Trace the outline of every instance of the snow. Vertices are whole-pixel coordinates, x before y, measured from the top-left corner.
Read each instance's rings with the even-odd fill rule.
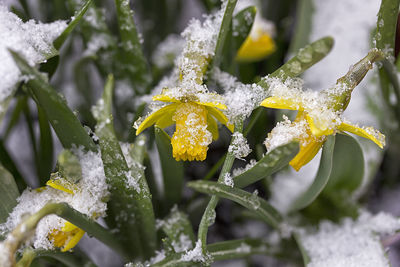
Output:
[[[255,166],[257,162],[255,159],[251,159],[249,163],[244,167],[243,168],[239,168],[233,169],[232,174],[233,177],[239,176],[241,174],[245,172]]]
[[[171,34],[157,46],[152,56],[152,61],[157,67],[162,69],[170,66],[173,65],[174,61],[177,57],[182,51],[184,47],[185,43],[184,39],[179,35],[173,34]]]
[[[78,211],[91,217],[95,216],[100,217],[105,216],[105,212],[107,208],[106,203],[102,200],[109,195],[101,157],[98,153],[90,152],[84,152],[82,148],[74,150],[79,157],[82,170],[82,179],[76,184],[76,188],[73,195],[50,187],[45,187],[41,190],[37,190],[28,188],[21,195],[18,199],[18,203],[9,216],[6,222],[0,226],[0,234],[6,234],[16,227],[22,220],[25,215],[34,213],[40,210],[46,204],[52,202],[65,202]],[[65,225],[65,220],[55,215],[50,215],[43,218],[37,226],[35,236],[31,242],[34,248],[53,249],[53,245],[48,238],[48,234],[55,229],[60,229]]]
[[[283,214],[287,214],[290,208],[293,203],[301,194],[305,192],[312,183],[315,176],[316,175],[320,160],[321,150],[309,163],[304,166],[297,172],[291,168],[285,171],[278,172],[272,183],[270,188],[271,196],[269,201],[271,205],[275,207],[279,212]]]
[[[58,37],[67,26],[66,21],[57,21],[46,24],[30,20],[24,23],[13,13],[8,11],[6,7],[0,4],[0,60],[2,64],[0,66],[0,77],[2,81],[0,84],[0,102],[2,102],[13,93],[13,89],[16,83],[23,78],[17,66],[8,51],[9,48],[21,54],[32,67],[37,63],[46,62],[46,57],[56,52],[51,42]]]
[[[308,127],[307,120],[301,120],[293,123],[289,120],[287,116],[283,115],[283,121],[277,123],[277,124],[268,135],[264,143],[268,152],[282,145],[289,143],[294,140],[304,140],[311,136],[307,133]]]
[[[310,267],[354,267],[360,266],[367,267],[381,267],[390,266],[379,238],[380,235],[389,235],[400,229],[400,220],[386,213],[380,213],[372,216],[369,212],[362,211],[358,219],[354,221],[349,218],[344,219],[339,225],[326,221],[320,223],[318,230],[301,230],[300,233],[302,244],[310,257],[311,261],[308,265]]]
[[[234,186],[234,181],[231,175],[229,174],[231,173],[226,173],[224,176],[223,182],[224,184],[233,188]]]
[[[198,240],[195,245],[195,247],[191,250],[187,251],[184,255],[183,254],[180,260],[184,262],[188,262],[190,261],[197,262],[201,262],[206,263],[210,261],[211,260],[211,256],[209,255],[204,255],[202,251],[202,245],[201,240]]]
[[[250,115],[255,108],[259,106],[262,101],[268,96],[268,91],[261,87],[256,84],[244,84],[238,81],[237,78],[217,68],[213,70],[213,78],[221,87],[224,91],[225,104],[227,105],[227,109],[225,113],[231,123],[235,123],[238,120],[242,120],[250,116]]]
[[[176,253],[183,252],[187,251],[193,248],[192,242],[189,236],[182,233],[179,236],[179,242],[172,241],[172,245]]]
[[[232,142],[228,149],[228,152],[233,154],[237,159],[242,159],[250,154],[252,150],[250,148],[245,137],[244,137],[242,133],[238,132],[234,132],[232,135]]]

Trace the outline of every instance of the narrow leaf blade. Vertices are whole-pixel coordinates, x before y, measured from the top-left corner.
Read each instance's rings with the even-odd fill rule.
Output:
[[[328,182],[331,174],[334,148],[335,144],[335,136],[329,135],[324,145],[322,152],[322,154],[318,171],[313,183],[305,192],[296,199],[292,205],[291,210],[293,211],[301,209],[307,206],[313,202],[318,196],[322,191]]]
[[[183,163],[174,159],[172,155],[172,147],[171,143],[170,138],[167,133],[160,128],[155,125],[155,138],[160,158],[162,170],[163,178],[164,189],[164,193],[166,204],[167,210],[175,204],[180,202],[182,195],[183,184],[184,174]]]
[[[189,182],[187,186],[197,191],[211,195],[215,195],[219,197],[228,199],[233,201],[252,211],[258,215],[262,219],[267,223],[278,230],[281,220],[282,222],[282,218],[278,211],[275,210],[268,202],[254,194],[249,193],[241,189],[237,188],[233,188],[226,185],[208,181],[198,181],[194,182]]]
[[[69,108],[64,98],[61,97],[45,80],[42,74],[32,67],[16,52],[10,51],[15,61],[23,75],[35,78],[33,79],[29,80],[27,84],[34,97],[34,100],[42,107],[54,129],[64,148],[71,148],[75,146],[82,146],[87,150],[96,151],[97,149],[93,141],[84,129],[79,121]]]
[[[255,166],[234,178],[234,183],[236,187],[242,188],[247,186],[269,176],[278,171],[284,167],[288,165],[292,158],[297,154],[299,150],[299,146],[297,142],[293,142],[276,148],[271,151],[265,155],[262,159],[257,162]]]
[[[12,175],[1,165],[0,166],[0,223],[4,223],[7,219],[9,214],[12,210],[17,204],[17,200],[16,200],[19,196],[20,195],[18,189],[18,188]]]

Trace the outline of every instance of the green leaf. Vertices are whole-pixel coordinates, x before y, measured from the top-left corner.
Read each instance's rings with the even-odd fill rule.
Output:
[[[14,178],[18,188],[19,192],[21,193],[26,189],[27,185],[25,181],[14,162],[3,143],[4,141],[0,139],[0,161],[2,165],[3,166],[11,173]]]
[[[272,73],[269,77],[279,77],[281,78],[294,77],[298,76],[325,57],[331,50],[333,46],[334,42],[333,37],[324,37],[310,44],[299,50],[295,56],[288,61],[278,69]],[[257,84],[267,89],[269,87],[267,82],[263,79]]]
[[[66,179],[70,182],[74,184],[78,182],[82,177],[82,171],[80,163],[78,157],[73,154],[70,150],[63,150],[58,156],[57,164],[58,168],[58,172],[60,176]]]
[[[138,178],[137,182],[140,192],[134,192],[133,196],[135,203],[135,211],[137,218],[137,222],[140,233],[141,242],[145,251],[145,255],[152,256],[156,247],[156,230],[154,210],[152,202],[152,196],[147,183],[143,164],[146,150],[146,139],[145,135],[138,136],[128,152],[132,160],[132,165],[130,168],[131,175]]]
[[[28,81],[27,85],[35,100],[43,109],[47,116],[64,148],[71,148],[75,146],[82,146],[87,150],[96,151],[97,149],[93,141],[84,129],[79,121],[69,108],[64,98],[50,86],[43,75],[34,68],[29,65],[19,54],[13,51],[10,51],[22,74],[33,78]]]
[[[207,245],[207,251],[214,262],[217,261],[235,259],[241,258],[245,258],[252,255],[263,254],[273,254],[274,251],[270,248],[269,244],[265,242],[258,239],[241,239],[235,240],[225,241]],[[184,253],[178,253],[167,257],[161,261],[150,266],[155,267],[175,267],[194,266],[194,261],[190,264],[187,262],[183,262],[181,259]]]
[[[53,168],[53,139],[51,130],[48,119],[43,109],[39,106],[37,106],[38,110],[38,117],[40,132],[40,137],[39,141],[38,152],[39,164],[37,164],[39,180],[41,181],[41,185],[44,185],[50,175]]]
[[[312,27],[312,22],[313,18],[314,8],[313,0],[301,0],[296,4],[298,5],[296,13],[296,19],[294,31],[294,36],[291,42],[289,50],[290,53],[294,53],[303,47],[305,47],[310,41],[310,34]]]
[[[136,28],[133,17],[133,13],[129,5],[130,0],[115,0],[119,29],[121,40],[120,62],[119,63],[122,71],[126,72],[133,85],[138,93],[142,93],[146,92],[147,88],[151,81],[151,79],[148,64],[143,54],[139,35]]]
[[[211,68],[209,69],[212,69],[219,66],[222,60],[223,49],[225,44],[225,41],[229,32],[230,26],[231,25],[233,12],[235,8],[237,1],[238,0],[227,0],[227,4],[226,7],[221,24],[218,37],[213,59],[212,60]]]
[[[233,188],[226,185],[208,181],[198,181],[194,182],[190,182],[186,185],[191,188],[197,191],[211,195],[214,195],[223,198],[229,199],[256,213],[259,217],[274,228],[279,229],[279,226],[282,220],[281,216],[268,202],[254,194],[249,193],[241,189],[233,187]]]
[[[195,242],[195,237],[192,226],[186,214],[178,210],[179,209],[175,206],[171,211],[169,215],[161,221],[161,227],[163,231],[166,235],[168,239],[166,242],[168,242],[168,245],[174,249],[177,248],[181,248],[186,249],[187,243],[186,245],[187,240],[191,242],[191,247],[190,249],[194,248]],[[180,251],[174,251],[172,253],[182,252]],[[183,245],[182,241],[186,242]]]
[[[331,174],[328,182],[322,193],[323,194],[329,194],[336,195],[339,191],[344,192],[350,197],[350,193],[357,189],[362,184],[364,173],[364,158],[362,149],[358,141],[350,135],[338,134],[336,136],[333,158],[333,162]]]
[[[237,240],[232,240],[220,242],[208,245],[207,249],[214,261],[227,260],[232,259],[245,258],[252,255],[262,254],[264,255],[273,254],[273,251],[268,243],[259,239],[241,239]]]
[[[83,5],[80,10],[76,12],[71,21],[65,29],[58,38],[54,40],[53,44],[55,48],[55,49],[59,50],[69,35],[73,30],[82,18],[88,9],[92,1],[93,0],[87,0]]]
[[[36,254],[36,258],[50,258],[54,259],[68,267],[83,267],[81,266],[90,267],[96,267],[96,266],[87,256],[82,253],[77,254],[76,249],[74,249],[74,252],[60,252],[52,250],[35,250],[34,253]]]
[[[396,29],[397,25],[398,13],[400,2],[400,0],[382,0],[380,8],[378,13],[377,24],[377,29],[375,37],[376,44],[376,48],[387,51],[388,47],[394,50],[387,52],[394,56],[395,41]]]
[[[327,184],[332,170],[333,155],[335,143],[335,135],[329,135],[323,147],[322,152],[319,168],[316,176],[311,186],[301,195],[293,202],[291,209],[292,211],[299,210],[306,207],[314,201],[322,191]]]
[[[269,176],[278,171],[289,164],[289,163],[299,151],[299,145],[296,141],[292,143],[286,144],[276,148],[269,152],[251,168],[238,176],[234,177],[234,181],[235,187],[242,188],[254,183]]]
[[[235,51],[238,51],[240,47],[250,33],[256,14],[257,11],[255,6],[250,6],[246,8],[237,13],[233,18],[232,27],[232,34],[234,43],[234,47]]]
[[[17,204],[17,199],[20,195],[18,189],[18,188],[12,175],[0,164],[0,223],[4,223],[7,219],[9,214]]]
[[[164,193],[166,209],[170,209],[173,205],[179,203],[181,199],[182,195],[183,184],[184,176],[184,172],[183,163],[174,159],[172,155],[172,147],[171,143],[170,138],[167,133],[160,128],[155,125],[155,138],[160,159],[161,163],[163,178]]]
[[[307,266],[310,262],[310,258],[306,250],[302,244],[301,241],[300,235],[297,233],[293,233],[293,237],[297,244],[302,256],[303,260],[304,266]]]
[[[98,103],[93,109],[93,114],[98,122],[96,126],[96,134],[99,138],[99,142],[101,150],[104,167],[111,198],[108,204],[109,212],[106,218],[111,227],[118,227],[119,230],[118,235],[122,243],[130,249],[132,256],[136,255],[148,258],[154,253],[156,244],[156,235],[154,213],[152,207],[150,194],[144,176],[144,169],[140,163],[133,164],[131,168],[128,166],[114,131],[111,109],[113,86],[113,77],[110,75],[106,83],[102,99]],[[135,146],[142,152],[145,142],[139,138]]]

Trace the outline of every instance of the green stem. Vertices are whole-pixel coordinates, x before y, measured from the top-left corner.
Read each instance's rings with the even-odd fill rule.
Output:
[[[16,267],[29,267],[34,259],[36,255],[33,249],[29,248],[28,248],[24,250],[22,258],[17,262]]]
[[[210,221],[213,221],[213,217],[215,216],[215,210],[217,203],[218,205],[219,198],[215,195],[211,197],[211,198],[203,214],[201,221],[199,225],[198,236],[198,240],[201,241],[203,253],[206,253],[207,239],[208,228],[210,225]],[[221,183],[224,179],[225,174],[231,170],[235,158],[234,153],[228,152],[218,179],[218,182]],[[235,124],[234,132],[243,132],[243,121],[240,121]],[[231,145],[232,145],[236,138],[231,138]]]

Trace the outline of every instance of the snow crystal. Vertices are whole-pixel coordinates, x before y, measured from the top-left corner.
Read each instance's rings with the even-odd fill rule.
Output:
[[[234,186],[234,181],[231,175],[229,174],[231,173],[226,173],[224,176],[223,182],[224,184],[233,188]]]
[[[277,123],[277,124],[268,135],[264,143],[268,152],[279,146],[289,143],[294,140],[305,140],[310,136],[307,131],[309,128],[306,120],[301,120],[292,123],[287,116],[283,115],[283,121]]]
[[[249,154],[250,154],[252,150],[250,148],[245,137],[244,137],[242,133],[238,132],[234,132],[232,135],[232,142],[228,149],[228,152],[233,154],[237,159],[241,159],[245,157]]]
[[[194,249],[192,250],[187,251],[180,259],[182,261],[187,262],[191,261],[196,262],[202,262],[204,263],[209,261],[211,256],[209,255],[204,255],[202,251],[202,244],[201,240],[198,240],[195,245]]]
[[[318,230],[300,231],[302,243],[309,255],[311,260],[308,266],[313,267],[318,267],[322,266],[327,267],[349,267],[364,266],[362,267],[390,266],[379,238],[379,235],[386,235],[391,234],[400,229],[400,220],[386,213],[380,213],[376,215],[372,215],[366,212],[362,212],[356,222],[349,218],[344,219],[340,225],[337,225],[326,221],[321,223]]]
[[[185,252],[193,248],[192,242],[189,236],[182,233],[181,233],[179,237],[179,242],[177,242],[173,241],[172,244],[173,247],[175,252],[177,253],[181,252]]]
[[[10,214],[6,222],[0,226],[0,233],[5,234],[13,230],[21,221],[24,215],[34,213],[40,210],[46,204],[52,202],[65,202],[78,211],[91,217],[95,216],[104,216],[107,206],[103,199],[109,194],[101,158],[98,153],[90,152],[83,152],[82,147],[75,151],[79,158],[82,170],[82,179],[76,184],[76,188],[73,195],[50,187],[33,190],[29,188],[24,191],[18,199],[18,204]],[[53,245],[48,238],[48,233],[55,229],[60,229],[65,225],[65,220],[55,215],[50,215],[43,218],[37,226],[35,236],[32,241],[34,248],[53,249]]]
[[[247,171],[256,165],[257,161],[255,159],[251,159],[249,163],[244,167],[243,168],[239,168],[233,169],[232,174],[233,177],[239,176],[241,174]]]
[[[225,98],[225,104],[227,105],[227,109],[225,112],[230,122],[233,123],[237,121],[238,119],[242,120],[248,117],[256,107],[258,107],[260,104],[268,95],[266,90],[260,86],[256,84],[243,84],[238,81],[236,77],[233,76],[218,69],[213,70],[213,77],[216,81],[222,88],[225,92],[224,96]]]
[[[150,259],[150,264],[154,264],[161,261],[166,258],[165,251],[163,250],[159,251],[156,251],[155,253],[156,255]]]
[[[140,177],[136,176],[135,177],[132,175],[132,171],[130,170],[131,171],[126,171],[124,174],[126,178],[126,181],[125,181],[128,188],[134,188],[135,191],[139,193],[140,193],[141,189],[139,185],[139,181]]]
[[[20,80],[21,74],[11,55],[8,51],[8,49],[12,49],[22,55],[27,60],[30,65],[46,61],[46,56],[50,55],[55,52],[52,42],[60,35],[67,25],[65,21],[58,21],[48,24],[38,23],[33,20],[30,20],[25,23],[13,13],[8,11],[6,7],[0,4],[0,59],[1,57],[0,74],[1,79],[0,88],[0,102],[4,101],[7,97],[11,95],[15,84]]]
[[[171,34],[163,41],[157,46],[152,56],[152,61],[157,67],[162,68],[166,68],[170,66],[174,63],[175,58],[181,53],[184,47],[185,43],[184,39],[180,36],[175,34]]]

